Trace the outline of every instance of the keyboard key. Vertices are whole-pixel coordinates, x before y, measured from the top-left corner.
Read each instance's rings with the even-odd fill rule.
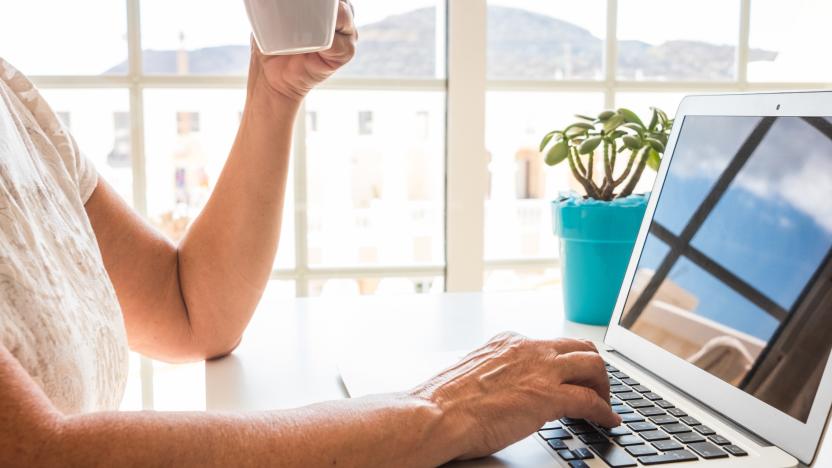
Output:
[[[683,433],[675,435],[676,439],[683,443],[687,444],[699,442],[703,442],[705,439],[700,435],[696,433],[690,432],[688,433]]]
[[[657,406],[658,406],[665,409],[673,408],[674,406],[673,404],[665,400],[658,400],[654,402]]]
[[[736,445],[727,445],[722,447],[723,449],[732,455],[739,457],[748,455],[746,451],[743,450],[743,449]]]
[[[706,436],[713,435],[715,434],[715,431],[709,427],[704,425],[695,425],[697,426],[693,426],[693,429],[699,433]]]
[[[582,447],[574,449],[573,450],[573,454],[578,458],[583,460],[584,459],[589,459],[594,458],[594,455],[588,448]]]
[[[586,424],[579,424],[568,427],[569,431],[576,435],[592,433],[599,432],[593,426]]]
[[[669,435],[663,431],[659,430],[652,431],[648,431],[640,432],[639,435],[646,440],[650,442],[669,439]]]
[[[661,396],[653,392],[649,392],[642,394],[643,397],[652,401],[661,400],[663,400]]]
[[[585,424],[586,422],[585,420],[581,419],[574,419],[566,417],[560,419],[560,421],[564,426],[568,426],[580,424]]]
[[[557,452],[558,454],[563,460],[568,461],[573,460],[576,458],[572,451],[567,449],[568,450],[560,450]]]
[[[619,372],[613,372],[610,374],[614,377],[618,379],[625,379],[630,377],[626,374],[622,372],[618,371]]]
[[[661,441],[656,441],[652,443],[653,446],[662,451],[669,451],[682,449],[685,447],[678,442],[674,440],[659,440]]]
[[[658,453],[652,446],[648,445],[636,445],[632,446],[626,447],[626,451],[633,456],[638,457],[648,455],[654,455]]]
[[[620,426],[613,428],[603,430],[608,436],[615,437],[619,436],[628,435],[632,433],[630,429],[625,426]]]
[[[610,377],[609,380],[609,385],[611,386],[622,385],[620,381],[614,378]]]
[[[643,416],[652,417],[650,416],[664,415],[665,411],[660,408],[654,407],[647,407],[649,408],[640,409],[639,411]]]
[[[607,443],[608,439],[603,435],[599,433],[592,433],[590,434],[586,434],[578,436],[578,437],[583,443],[588,444],[603,443]]]
[[[673,424],[666,424],[661,428],[669,434],[680,434],[684,432],[690,432],[690,428],[682,423],[675,423]]]
[[[620,380],[627,385],[631,386],[640,385],[640,383],[634,379],[630,378],[625,378]]]
[[[629,428],[634,431],[639,432],[654,430],[657,430],[657,428],[654,424],[647,422],[636,422],[628,424]]]
[[[629,391],[629,388],[628,391],[624,393],[617,393],[615,396],[619,399],[623,401],[633,400],[642,398],[642,395],[636,392]]]
[[[711,442],[712,442],[717,445],[731,445],[731,444],[730,440],[729,440],[723,436],[719,435],[713,435],[708,438]]]
[[[623,404],[623,402],[614,397],[611,397],[610,400],[610,405],[613,406]]]
[[[633,413],[633,409],[625,405],[617,405],[612,407],[613,412],[618,413],[616,414],[623,415],[629,413]]]
[[[693,450],[697,454],[704,459],[726,458],[728,456],[725,452],[715,445],[709,442],[701,442],[697,443],[688,444],[687,448]]]
[[[569,461],[569,467],[572,468],[591,468],[582,460],[572,460],[574,461]]]
[[[665,414],[650,417],[650,421],[656,424],[660,425],[677,423],[677,419],[672,416]]]
[[[654,405],[650,401],[643,399],[639,399],[635,400],[631,400],[626,402],[631,408],[636,408],[634,409],[653,407]]]
[[[623,446],[639,445],[645,443],[642,439],[637,436],[631,435],[626,435],[624,436],[616,437],[613,439],[618,445]]]
[[[630,388],[624,385],[612,385],[610,388],[610,392],[613,394],[623,393],[627,392],[631,392]]]
[[[668,413],[676,417],[683,418],[681,417],[686,417],[688,416],[686,412],[678,408],[672,408],[667,410]]]
[[[564,429],[551,429],[547,430],[542,430],[537,432],[543,438],[547,440],[552,439],[571,439],[572,435]]]
[[[541,428],[542,430],[549,429],[558,429],[562,428],[562,425],[557,421],[552,421],[545,423]]]
[[[650,392],[650,389],[647,387],[643,385],[634,385],[636,386],[632,386],[632,390],[642,393]]]
[[[702,423],[695,418],[688,416],[680,418],[682,420],[681,421],[690,426],[700,425]]]
[[[633,458],[623,449],[610,442],[600,444],[594,444],[590,445],[591,450],[595,452],[604,462],[612,468],[618,468],[633,467],[637,466],[637,461]]]
[[[553,439],[547,441],[548,445],[554,450],[558,451],[559,450],[563,450],[568,449],[566,443],[559,439]]]
[[[609,364],[606,364],[605,367],[606,367],[607,371],[612,373],[614,372],[618,372],[619,370],[613,366]]]
[[[644,419],[640,414],[631,413],[629,414],[621,414],[622,421],[625,423],[641,422],[645,420]]]
[[[693,461],[698,459],[695,455],[685,449],[668,452],[660,455],[654,455],[639,457],[638,460],[645,465],[653,465],[686,461]]]

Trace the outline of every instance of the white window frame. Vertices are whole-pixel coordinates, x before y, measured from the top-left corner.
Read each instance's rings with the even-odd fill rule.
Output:
[[[482,288],[484,273],[493,270],[537,270],[557,266],[557,258],[483,260],[484,206],[487,177],[485,154],[485,132],[486,92],[491,91],[567,92],[603,92],[606,108],[614,108],[618,92],[718,92],[796,89],[831,89],[832,83],[748,82],[748,70],[751,0],[740,0],[740,18],[735,79],[730,81],[622,81],[617,78],[617,24],[618,0],[607,0],[606,30],[603,80],[486,80],[487,0],[447,0],[447,15],[438,17],[447,21],[447,78],[421,79],[395,79],[335,78],[323,84],[321,89],[350,90],[440,91],[447,94],[446,154],[446,262],[434,265],[337,268],[316,268],[308,265],[306,204],[307,196],[306,118],[303,110],[295,128],[294,163],[295,268],[274,270],[272,279],[295,281],[297,297],[308,296],[310,280],[338,278],[420,277],[445,276],[447,291],[477,291]],[[32,81],[41,88],[65,88],[88,89],[117,88],[129,91],[133,188],[132,206],[143,216],[147,215],[144,133],[144,91],[148,89],[171,88],[215,89],[245,89],[246,78],[242,76],[144,75],[142,71],[140,0],[123,0],[127,4],[128,74],[121,76],[31,76]],[[152,367],[148,360],[142,359],[143,407],[153,408]],[[438,75],[445,76],[443,51],[437,50]]]

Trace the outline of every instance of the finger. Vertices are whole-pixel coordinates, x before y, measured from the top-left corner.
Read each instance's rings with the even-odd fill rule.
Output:
[[[620,426],[622,421],[620,416],[612,411],[608,401],[604,400],[593,391],[588,388],[579,386],[565,384],[560,386],[556,394],[560,400],[561,406],[564,412],[564,416],[575,419],[585,419],[591,421],[608,428]]]
[[[341,66],[349,62],[355,54],[356,48],[354,36],[336,35],[330,49],[320,52],[321,57],[332,65],[337,66]]]
[[[584,352],[597,352],[597,350],[593,344],[586,340],[581,340],[563,338],[559,339],[546,341],[553,349],[559,353]]]
[[[582,385],[592,388],[598,395],[601,398],[608,402],[610,397],[609,381],[603,359],[598,354],[590,352],[572,352],[574,353],[560,354],[555,359],[555,371],[561,378],[563,383]]]
[[[336,31],[337,33],[350,36],[356,32],[354,21],[354,11],[350,3],[345,0],[341,0],[339,3],[338,14],[336,24]]]

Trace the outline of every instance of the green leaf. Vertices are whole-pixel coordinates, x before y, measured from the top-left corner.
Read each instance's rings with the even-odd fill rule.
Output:
[[[575,114],[575,117],[579,119],[584,120],[591,122],[595,122],[595,118],[580,114]]]
[[[603,141],[602,137],[598,136],[596,137],[588,138],[581,144],[578,150],[579,154],[589,154],[593,152]]]
[[[642,139],[640,137],[632,135],[627,135],[622,138],[625,146],[626,147],[632,150],[636,150],[642,147],[643,145]]]
[[[594,130],[594,126],[587,123],[579,122],[573,124],[568,127],[565,131],[566,136],[571,138],[588,132]]]
[[[568,142],[564,140],[558,143],[551,148],[547,154],[545,160],[546,164],[550,166],[554,166],[564,161],[568,156],[569,151],[569,147]]]
[[[616,115],[616,112],[611,110],[606,110],[608,111],[601,112],[598,116],[598,120],[602,122],[605,122],[611,118]]]
[[[640,135],[642,135],[644,131],[643,127],[636,124],[631,123],[627,123],[622,126],[624,127],[635,131]]]
[[[616,114],[607,120],[604,125],[604,131],[611,133],[620,126],[625,123],[625,119],[621,116]]]
[[[658,171],[661,163],[661,158],[658,152],[651,148],[648,155],[647,164],[649,167],[655,171]]]
[[[660,153],[663,153],[665,149],[665,145],[660,141],[654,138],[648,137],[644,139],[652,148],[654,150]]]
[[[655,108],[651,108],[652,112],[652,115],[649,127],[647,128],[651,131],[655,129],[658,123],[658,114]]]
[[[617,139],[621,138],[626,135],[628,135],[625,131],[619,130],[617,130],[610,135],[613,139]]]
[[[557,131],[553,131],[545,135],[540,144],[539,151],[543,152],[550,142],[555,135]]]
[[[644,128],[644,125],[640,118],[632,111],[628,109],[624,108],[618,108],[618,115],[622,116],[626,122],[636,124]]]

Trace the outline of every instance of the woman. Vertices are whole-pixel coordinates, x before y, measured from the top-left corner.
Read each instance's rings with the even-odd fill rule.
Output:
[[[532,341],[513,335],[502,335],[430,381],[407,392],[320,404],[293,410],[246,414],[115,412],[125,384],[127,346],[146,355],[174,362],[220,357],[234,350],[268,281],[278,242],[293,123],[304,95],[352,58],[357,37],[349,4],[341,0],[335,44],[330,51],[299,56],[264,57],[253,48],[244,114],[235,143],[211,198],[178,247],[145,224],[93,170],[28,79],[0,59],[0,461],[3,466],[66,466],[111,465],[222,466],[275,465],[426,466],[493,453],[535,431],[546,421],[565,416],[590,419],[611,427],[621,422],[608,406],[609,388],[602,361],[591,344],[572,340]]]

